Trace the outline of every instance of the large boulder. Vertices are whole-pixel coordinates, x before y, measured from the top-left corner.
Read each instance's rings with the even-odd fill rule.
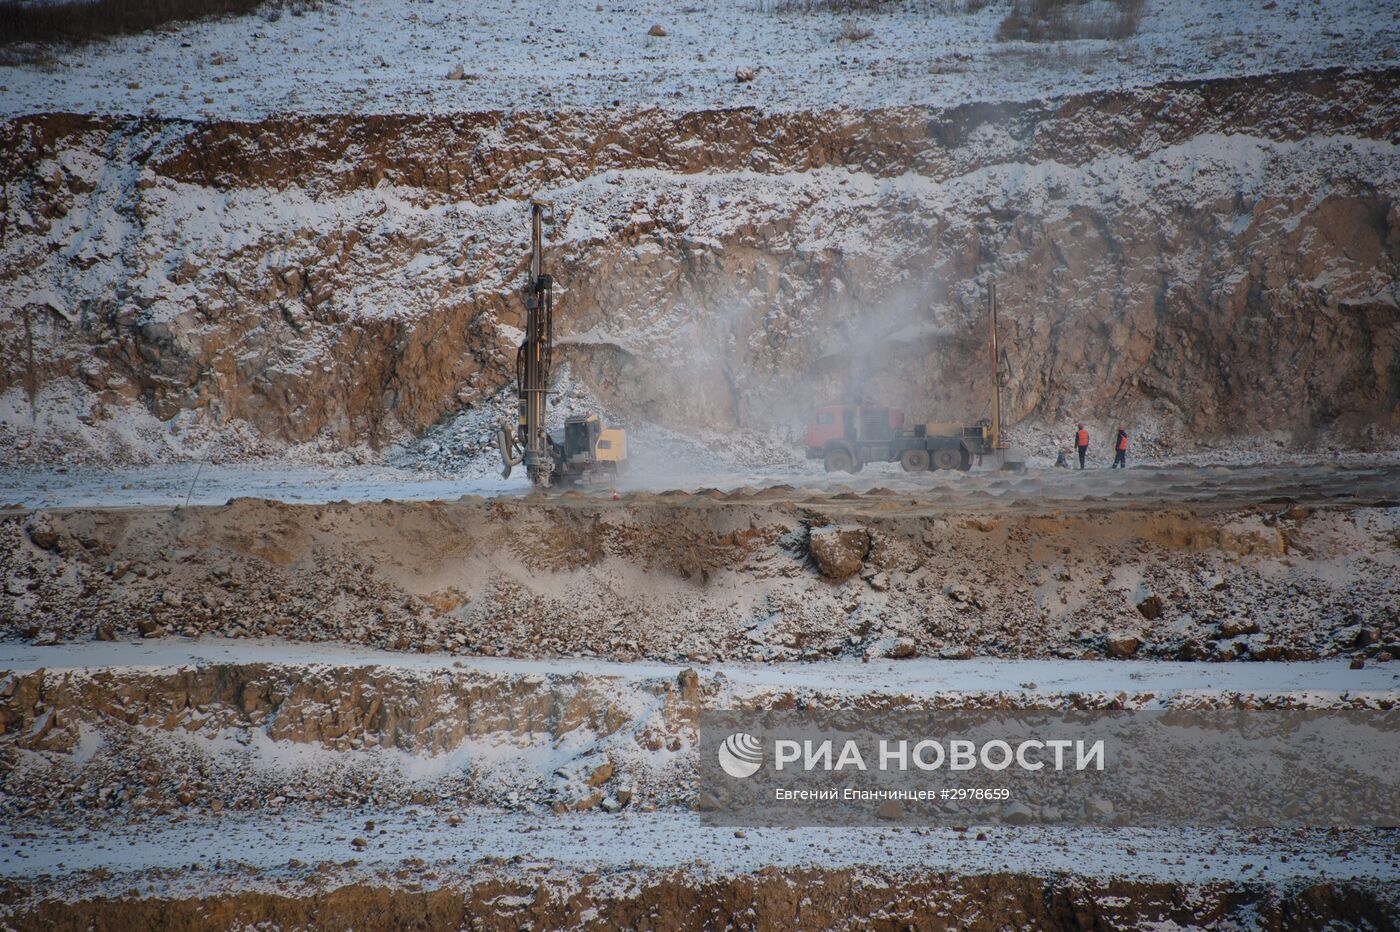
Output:
[[[1108,634],[1105,639],[1105,648],[1108,655],[1113,658],[1124,659],[1132,657],[1137,653],[1142,643],[1142,638],[1137,632],[1125,631],[1119,631]]]
[[[33,544],[41,549],[53,552],[60,552],[62,548],[60,547],[61,535],[50,516],[44,513],[39,513],[32,518],[26,526],[27,535]]]
[[[1252,618],[1241,615],[1232,615],[1221,620],[1218,629],[1218,636],[1222,639],[1228,639],[1244,635],[1259,633],[1260,627],[1257,621]]]
[[[827,525],[811,529],[809,537],[809,551],[821,575],[835,581],[843,580],[859,572],[870,549],[870,536],[867,530],[858,526]]]
[[[1160,617],[1164,608],[1164,604],[1159,596],[1155,594],[1150,594],[1136,604],[1136,608],[1143,618],[1150,620],[1154,620]]]

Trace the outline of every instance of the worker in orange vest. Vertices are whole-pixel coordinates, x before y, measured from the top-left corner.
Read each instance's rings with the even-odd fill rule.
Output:
[[[1118,428],[1115,446],[1115,457],[1111,468],[1126,467],[1126,453],[1128,445],[1128,436],[1121,424]]]
[[[1083,423],[1079,423],[1075,438],[1075,446],[1078,454],[1079,470],[1085,469],[1085,461],[1089,440],[1089,434]]]

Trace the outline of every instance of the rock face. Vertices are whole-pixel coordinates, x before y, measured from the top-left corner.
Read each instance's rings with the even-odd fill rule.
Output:
[[[553,274],[568,287],[559,304],[560,359],[612,409],[679,428],[769,426],[794,420],[813,397],[878,396],[922,419],[979,412],[985,404],[983,284],[1001,284],[1009,420],[1049,424],[1079,411],[1146,424],[1164,435],[1198,438],[1263,430],[1295,431],[1400,426],[1400,357],[1394,337],[1400,260],[1395,100],[1400,69],[1351,75],[1324,72],[1191,83],[1036,103],[946,110],[763,114],[755,111],[552,114],[544,136],[532,114],[437,117],[337,117],[213,123],[46,115],[0,124],[0,171],[10,223],[0,249],[1,340],[0,389],[17,415],[0,423],[1,443],[14,459],[49,460],[63,454],[56,433],[119,435],[131,411],[184,427],[216,427],[244,453],[295,440],[375,447],[492,395],[508,381],[523,308],[516,292],[525,251],[525,213],[501,209],[535,191],[554,190],[558,222],[551,231]],[[28,401],[65,416],[29,421]]]
[[[870,534],[865,528],[858,527],[830,525],[811,529],[809,536],[809,551],[820,572],[824,577],[836,581],[843,580],[859,572],[870,549]]]

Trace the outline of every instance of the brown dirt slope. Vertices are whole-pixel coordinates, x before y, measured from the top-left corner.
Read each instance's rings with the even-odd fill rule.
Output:
[[[965,510],[882,493],[825,495],[776,491],[707,496],[631,495],[618,502],[581,495],[449,502],[292,505],[244,498],[220,507],[43,512],[0,519],[0,574],[10,581],[0,599],[4,633],[43,640],[210,632],[355,642],[394,648],[524,656],[565,656],[587,651],[609,657],[801,659],[886,652],[897,641],[922,654],[1292,659],[1345,653],[1400,654],[1397,510],[1391,507],[1286,505],[1117,507],[1049,506]],[[848,528],[850,575],[838,580],[809,550],[812,528]]]

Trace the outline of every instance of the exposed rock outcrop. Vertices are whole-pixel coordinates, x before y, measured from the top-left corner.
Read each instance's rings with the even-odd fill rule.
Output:
[[[215,123],[46,115],[0,125],[6,225],[0,248],[1,341],[4,445],[20,460],[82,455],[43,438],[63,431],[51,391],[71,400],[63,415],[99,431],[133,405],[163,421],[221,426],[233,446],[310,440],[375,447],[493,394],[509,381],[522,306],[515,293],[524,259],[525,197],[538,190],[557,203],[552,266],[560,283],[560,354],[586,386],[619,412],[682,427],[766,426],[796,417],[813,398],[862,395],[907,405],[913,417],[976,416],[986,404],[984,282],[1001,283],[1009,419],[1044,423],[1087,411],[1192,436],[1342,428],[1364,445],[1369,429],[1400,427],[1397,285],[1400,272],[1397,70],[1358,74],[1316,73],[1176,84],[1041,103],[848,113],[561,113],[541,133],[537,115],[485,113],[445,117],[334,117]],[[27,399],[38,398],[45,415],[29,423]]]

